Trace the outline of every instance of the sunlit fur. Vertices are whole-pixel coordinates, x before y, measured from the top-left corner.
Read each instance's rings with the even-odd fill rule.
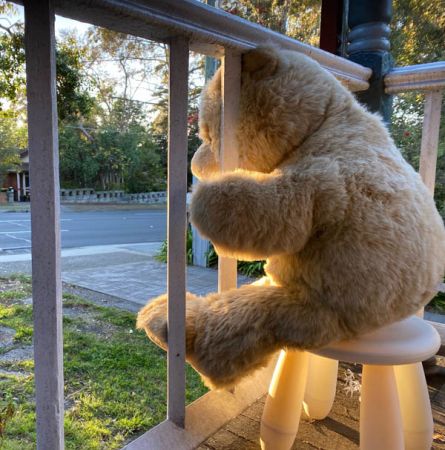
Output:
[[[443,224],[430,194],[415,171],[404,160],[395,146],[379,116],[367,112],[335,78],[308,57],[294,52],[261,47],[244,55],[243,62],[239,125],[237,131],[241,169],[230,173],[218,174],[221,92],[219,71],[204,92],[200,110],[200,126],[203,143],[194,157],[191,169],[202,180],[195,189],[191,206],[191,220],[203,236],[211,240],[220,254],[246,259],[267,259],[266,278],[260,283],[201,298],[189,294],[187,302],[187,358],[212,387],[229,386],[266,363],[271,354],[282,347],[314,348],[368,331],[413,314],[432,298],[443,275],[445,264],[445,236]],[[150,338],[165,348],[167,336],[165,295],[150,302],[138,315],[138,326],[145,329]]]

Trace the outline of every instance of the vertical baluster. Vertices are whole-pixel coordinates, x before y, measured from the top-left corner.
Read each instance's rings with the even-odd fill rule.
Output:
[[[422,133],[422,137],[420,159],[420,164],[419,171],[423,181],[433,195],[434,194],[438,144],[440,124],[442,97],[442,91],[433,91],[425,93],[424,117]]]
[[[240,92],[241,84],[241,56],[233,51],[226,49],[222,62],[222,109],[221,132],[221,154],[220,158],[222,171],[227,171],[234,170],[238,164],[238,154],[236,132],[238,121]],[[218,268],[218,292],[237,287],[237,260],[232,258],[220,257]]]
[[[37,428],[37,448],[43,450],[58,450],[64,448],[63,417],[64,413],[63,390],[63,354],[60,243],[59,173],[55,65],[54,9],[52,0],[32,1],[24,1],[25,10],[26,69],[27,77],[29,153],[30,161],[30,177],[32,184],[31,207],[32,241],[32,263],[35,373]]]
[[[168,356],[168,419],[177,425],[183,427],[185,418],[185,303],[186,281],[186,204],[187,182],[187,116],[188,94],[188,71],[189,49],[188,42],[183,38],[172,39],[170,46],[169,73],[169,137],[168,160],[168,265],[167,283],[168,301],[168,343],[169,347]]]

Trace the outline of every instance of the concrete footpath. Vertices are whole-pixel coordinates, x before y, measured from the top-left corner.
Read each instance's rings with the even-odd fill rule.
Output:
[[[147,300],[166,292],[166,277],[167,265],[158,261],[153,257],[159,250],[161,242],[153,243],[95,246],[62,250],[62,281],[86,289],[125,300],[138,306],[145,304]],[[187,290],[198,295],[204,295],[208,293],[217,291],[217,270],[191,266],[187,266]],[[6,275],[14,273],[31,273],[31,253],[10,253],[2,252],[0,256],[0,275]],[[239,276],[238,283],[243,284],[253,282],[247,277]]]
[[[114,305],[126,309],[136,311],[150,299],[166,292],[166,282],[167,264],[157,261],[154,257],[161,247],[161,241],[152,243],[126,244],[82,247],[62,250],[62,279],[64,283],[80,287],[77,291],[73,288],[69,289],[73,292],[91,297],[96,293],[114,297],[114,301],[103,301],[104,304]],[[204,295],[208,293],[217,291],[217,270],[193,266],[187,266],[187,290],[198,295]],[[22,250],[21,253],[0,252],[0,276],[16,273],[22,273],[31,274],[31,254]],[[436,322],[445,323],[445,315],[425,311],[425,318]],[[252,279],[238,274],[238,285],[252,283]],[[83,288],[92,292],[82,292]]]

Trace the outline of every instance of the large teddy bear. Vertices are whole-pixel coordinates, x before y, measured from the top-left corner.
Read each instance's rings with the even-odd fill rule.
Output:
[[[192,171],[201,180],[194,192],[190,209],[192,222],[203,236],[211,240],[219,254],[245,260],[267,259],[265,270],[267,276],[258,283],[203,297],[187,294],[186,313],[186,357],[211,387],[228,387],[265,364],[273,353],[283,347],[310,349],[355,336],[414,314],[434,296],[445,270],[445,235],[443,223],[430,194],[415,171],[402,157],[379,116],[367,112],[342,85],[316,62],[299,53],[266,47],[253,50],[243,56],[239,123],[236,132],[239,149],[239,170],[227,173],[219,173],[219,158],[221,99],[221,75],[218,71],[203,92],[200,111],[200,133],[203,143],[193,158]],[[163,348],[167,347],[167,308],[165,295],[149,302],[138,314],[138,326],[145,329],[150,338]]]

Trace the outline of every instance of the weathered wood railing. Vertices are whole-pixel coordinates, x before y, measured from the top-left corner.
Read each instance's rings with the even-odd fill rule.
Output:
[[[390,94],[397,94],[410,91],[420,91],[425,94],[423,126],[420,153],[420,164],[419,171],[425,184],[434,195],[436,172],[436,167],[440,126],[442,99],[442,95],[445,88],[445,61],[433,63],[417,65],[394,69],[385,78],[385,91]]]
[[[305,53],[317,60],[354,91],[367,89],[371,70],[192,0],[43,0],[14,0],[25,5],[25,19],[30,168],[33,190],[32,201],[32,244],[35,370],[37,416],[37,448],[41,450],[61,450],[64,446],[63,421],[64,406],[63,395],[62,307],[61,288],[57,112],[56,106],[54,13],[114,30],[170,44],[169,158],[168,183],[168,290],[169,298],[168,409],[168,419],[128,445],[127,449],[175,449],[192,448],[266,391],[269,378],[267,372],[261,372],[238,387],[235,392],[211,392],[185,409],[184,334],[185,310],[185,222],[186,207],[187,103],[188,55],[189,49],[222,58],[223,115],[222,126],[222,170],[229,170],[236,166],[236,143],[231,130],[237,118],[242,51],[266,42]],[[236,285],[236,262],[222,258],[219,270],[219,289],[228,289]]]

